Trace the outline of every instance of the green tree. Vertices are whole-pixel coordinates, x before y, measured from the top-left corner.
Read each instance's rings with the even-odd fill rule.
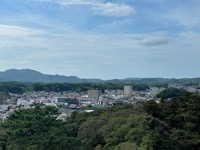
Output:
[[[156,97],[164,99],[172,98],[186,95],[190,94],[190,93],[183,89],[171,88],[169,88],[157,94]]]
[[[66,149],[70,149],[72,145],[76,144],[75,143],[75,140],[66,133],[68,133],[65,124],[65,122],[56,119],[56,118],[58,114],[58,109],[54,107],[49,106],[43,107],[39,106],[35,106],[35,108],[31,108],[19,110],[16,111],[7,118],[1,125],[1,136],[0,134],[2,146],[6,146],[7,149],[23,150],[32,149],[38,150],[39,149],[43,150],[47,149],[49,150]]]
[[[139,148],[135,143],[130,143],[129,141],[127,142],[121,143],[116,146],[114,150],[138,150]],[[140,147],[140,150],[144,150],[142,149]]]

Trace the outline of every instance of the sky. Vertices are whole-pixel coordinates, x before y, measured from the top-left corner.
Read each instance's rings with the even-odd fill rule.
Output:
[[[200,57],[200,0],[0,0],[0,71],[4,71],[8,69],[31,69],[39,71],[46,74],[56,74],[70,76],[76,76],[80,78],[119,79],[134,77],[145,78],[157,77],[170,78],[187,78],[200,77],[200,71],[199,67]]]

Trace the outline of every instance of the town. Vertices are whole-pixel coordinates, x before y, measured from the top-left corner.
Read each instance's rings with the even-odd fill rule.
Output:
[[[0,92],[0,118],[3,120],[7,118],[14,110],[19,109],[23,109],[30,108],[33,104],[38,103],[45,105],[48,105],[58,107],[61,114],[59,117],[61,119],[65,119],[65,117],[70,115],[74,111],[80,111],[91,112],[96,109],[100,109],[117,105],[122,105],[126,103],[134,103],[139,101],[143,101],[154,100],[159,103],[160,98],[155,96],[168,88],[184,89],[186,91],[197,94],[200,94],[200,90],[199,86],[183,86],[179,84],[169,84],[167,88],[165,87],[150,87],[149,89],[140,91],[133,90],[133,87],[130,85],[125,85],[123,90],[118,89],[114,90],[106,90],[108,89],[102,90],[95,89],[86,91],[78,92],[69,91],[55,92],[36,91],[23,93],[24,94],[8,93]]]

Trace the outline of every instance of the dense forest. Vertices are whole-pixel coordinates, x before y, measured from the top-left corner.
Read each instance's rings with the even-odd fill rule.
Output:
[[[125,87],[123,86],[128,84],[124,83],[96,83],[98,84],[90,83],[76,83],[78,84],[70,83],[30,83],[12,82],[4,82],[0,83],[0,92],[11,93],[17,93],[19,94],[30,91],[44,91],[49,92],[53,91],[55,92],[70,91],[81,92],[86,91],[92,89],[98,89],[103,91],[105,89],[111,90],[122,89]],[[145,90],[149,88],[147,85],[143,84],[137,84],[131,83],[128,85],[132,85],[134,90],[141,91],[141,90]]]
[[[175,97],[182,96],[190,93],[188,92],[184,89],[170,88],[168,88],[166,89],[165,90],[161,92],[156,95],[157,98],[167,99]]]
[[[56,119],[58,114],[58,109],[54,107],[37,105],[32,108],[17,110],[8,117],[5,121],[0,123],[0,144],[2,149],[15,150],[62,150],[134,150],[196,150],[200,149],[200,129],[199,125],[200,121],[200,96],[191,94],[187,94],[179,97],[175,97],[170,100],[162,99],[160,103],[156,103],[155,101],[138,102],[133,104],[129,104],[103,109],[96,110],[92,113],[80,112],[74,112],[64,121]]]

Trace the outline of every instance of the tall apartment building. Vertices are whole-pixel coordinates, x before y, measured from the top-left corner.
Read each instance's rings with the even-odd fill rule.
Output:
[[[150,94],[153,98],[154,97],[159,93],[165,90],[167,88],[161,88],[155,87],[151,87]]]
[[[101,90],[88,90],[88,98],[90,98],[94,100],[94,101],[98,101],[100,96],[101,96]]]
[[[3,105],[4,103],[4,93],[0,92],[0,105]]]
[[[129,85],[125,86],[124,87],[124,95],[130,96],[131,94],[132,96],[133,91],[133,87]]]

